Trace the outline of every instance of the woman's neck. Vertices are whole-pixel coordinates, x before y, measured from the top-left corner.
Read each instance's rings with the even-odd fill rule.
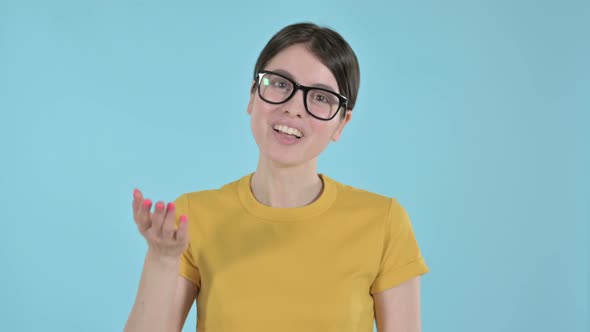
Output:
[[[254,197],[262,204],[273,207],[286,208],[302,207],[311,203],[319,198],[323,189],[323,181],[319,176],[315,166],[315,162],[310,161],[310,165],[305,165],[290,167],[278,167],[272,162],[260,159],[256,171],[252,177],[250,185]]]

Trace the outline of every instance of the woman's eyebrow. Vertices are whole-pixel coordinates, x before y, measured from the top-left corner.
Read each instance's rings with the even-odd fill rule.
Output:
[[[282,75],[294,81],[296,81],[293,76],[288,71],[281,69],[275,69],[273,71]],[[337,90],[330,86],[325,84],[319,83],[313,85],[310,87],[316,87],[326,89],[331,91],[336,92]]]

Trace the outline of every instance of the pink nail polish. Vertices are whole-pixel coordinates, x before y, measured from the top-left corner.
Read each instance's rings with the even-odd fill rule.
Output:
[[[165,209],[164,208],[164,204],[160,202],[159,201],[156,205],[156,209],[159,210]]]
[[[133,196],[134,198],[138,198],[139,196],[139,191],[138,189],[134,189]]]
[[[150,207],[152,203],[150,199],[146,199],[145,201],[144,199],[144,206],[146,207]]]
[[[168,203],[167,210],[172,210],[176,207],[175,206],[173,202],[169,202],[171,203]]]
[[[180,223],[185,223],[187,221],[187,217],[185,215],[181,215],[180,218]]]

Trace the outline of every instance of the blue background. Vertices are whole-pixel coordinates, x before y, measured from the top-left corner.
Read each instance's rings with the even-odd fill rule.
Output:
[[[431,270],[422,280],[423,331],[590,331],[590,148],[590,3],[586,1],[439,1],[399,2],[346,1],[248,2],[175,1],[0,1],[0,200],[3,214],[0,247],[0,331],[121,331],[133,303],[147,245],[133,224],[130,205],[134,186],[143,190],[148,197],[169,201],[186,191],[216,188],[255,169],[258,151],[251,134],[246,108],[253,67],[259,52],[274,33],[287,24],[309,20],[335,28],[349,41],[359,57],[362,81],[357,107],[341,141],[329,147],[320,160],[320,171],[348,184],[398,198],[409,212],[423,253]],[[183,331],[195,330],[194,305]]]

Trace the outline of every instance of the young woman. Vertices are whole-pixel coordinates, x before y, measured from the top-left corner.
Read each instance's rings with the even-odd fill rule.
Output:
[[[197,303],[197,330],[211,332],[232,331],[371,332],[376,318],[378,332],[420,331],[419,276],[428,271],[414,236],[410,221],[402,206],[394,199],[345,185],[317,172],[317,157],[331,141],[337,141],[351,118],[360,80],[357,58],[347,42],[336,31],[311,24],[293,24],[279,31],[263,49],[256,64],[247,111],[250,116],[252,132],[260,151],[258,165],[254,172],[218,189],[183,194],[172,203],[157,202],[151,213],[152,202],[136,190],[134,194],[133,213],[138,228],[149,244],[136,299],[125,328],[127,332],[144,331],[180,331],[195,298]]]

